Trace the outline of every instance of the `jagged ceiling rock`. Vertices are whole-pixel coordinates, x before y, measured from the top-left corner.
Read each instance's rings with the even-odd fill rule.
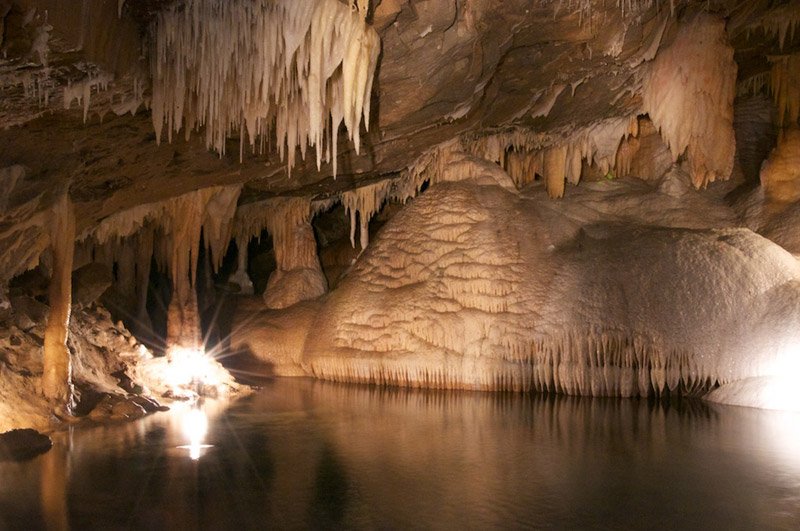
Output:
[[[339,175],[334,181],[330,163],[317,170],[313,154],[297,164],[289,178],[285,164],[273,153],[266,157],[247,155],[238,162],[238,139],[233,138],[225,156],[209,153],[200,137],[158,145],[145,108],[149,94],[145,56],[149,48],[147,29],[156,11],[171,3],[164,0],[126,1],[118,17],[119,2],[111,0],[85,0],[73,4],[51,0],[2,0],[0,6],[3,21],[0,100],[0,166],[20,165],[26,168],[27,181],[43,188],[66,185],[78,207],[78,231],[117,211],[210,185],[246,183],[241,202],[278,194],[331,195],[378,176],[392,176],[407,169],[420,155],[441,143],[462,135],[475,137],[515,128],[565,137],[584,126],[604,119],[631,116],[641,112],[641,81],[659,46],[675,39],[677,18],[702,9],[728,16],[728,33],[743,75],[756,76],[769,72],[768,54],[792,52],[800,40],[790,32],[780,40],[787,16],[780,17],[784,2],[719,0],[714,2],[619,2],[495,0],[416,1],[386,0],[373,2],[371,21],[381,38],[382,48],[373,93],[372,128],[363,138],[360,156],[345,141],[339,143]],[[87,89],[91,100],[74,101],[64,110],[64,94],[80,99]],[[83,123],[84,103],[90,104],[87,122]],[[115,116],[133,109],[138,115]]]

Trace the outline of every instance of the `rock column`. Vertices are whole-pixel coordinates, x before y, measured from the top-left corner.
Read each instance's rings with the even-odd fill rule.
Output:
[[[71,277],[74,254],[75,230],[75,219],[72,205],[66,193],[54,205],[49,229],[53,259],[53,263],[49,289],[49,301],[50,309],[44,337],[43,373],[42,388],[45,396],[69,412],[72,406],[71,362],[67,342],[71,309]]]

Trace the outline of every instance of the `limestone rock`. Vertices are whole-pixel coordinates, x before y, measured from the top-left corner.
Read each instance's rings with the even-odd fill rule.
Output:
[[[111,285],[113,281],[111,271],[107,265],[101,264],[96,262],[92,262],[79,268],[72,273],[72,305],[87,306],[99,299]]]
[[[337,290],[329,295],[312,325],[304,347],[303,366],[314,375],[325,379],[445,388],[524,390],[533,389],[585,395],[649,396],[669,389],[698,394],[708,391],[708,382],[726,383],[755,376],[764,376],[795,362],[793,345],[800,340],[800,263],[785,250],[744,229],[691,230],[680,228],[656,228],[635,223],[635,215],[647,220],[651,204],[627,207],[628,224],[591,219],[582,208],[573,219],[567,207],[540,204],[542,190],[519,197],[495,186],[478,186],[468,183],[443,183],[433,187],[388,222]],[[664,206],[676,199],[653,190]],[[560,228],[572,222],[582,229],[569,234]]]
[[[320,269],[299,268],[288,271],[276,270],[271,274],[263,297],[266,307],[270,309],[280,309],[289,307],[299,302],[317,298],[325,293],[327,289],[327,282]]]
[[[21,295],[11,298],[10,302],[14,310],[16,325],[21,329],[26,331],[31,329],[36,326],[41,326],[46,322],[49,309],[47,305],[38,301],[34,298],[26,295]]]
[[[301,376],[306,374],[300,365],[306,341],[317,313],[322,305],[320,300],[299,302],[283,310],[264,310],[261,301],[255,298],[244,298],[239,301],[232,325],[231,344],[231,352],[247,352],[263,364],[261,372],[266,376]]]
[[[137,419],[145,416],[147,412],[144,406],[139,401],[132,398],[126,398],[115,403],[112,408],[112,417],[120,419]]]

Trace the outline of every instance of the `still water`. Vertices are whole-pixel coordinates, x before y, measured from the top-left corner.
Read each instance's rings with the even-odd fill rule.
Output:
[[[458,392],[434,392],[371,388],[293,379],[279,379],[266,384],[261,391],[228,404],[206,403],[200,411],[182,407],[129,424],[79,429],[56,435],[54,450],[27,463],[0,463],[0,529],[159,529],[376,528],[501,529],[529,527],[583,529],[800,529],[800,416],[691,402],[668,406],[634,400],[562,398]]]

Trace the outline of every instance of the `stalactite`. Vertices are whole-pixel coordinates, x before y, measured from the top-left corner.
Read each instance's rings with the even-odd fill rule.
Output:
[[[207,203],[204,212],[202,223],[205,243],[211,257],[211,264],[214,272],[218,271],[221,266],[228,245],[232,236],[233,225],[238,199],[241,192],[241,186],[230,186],[216,190]]]
[[[771,85],[771,71],[766,71],[764,72],[760,72],[737,82],[736,93],[737,97],[750,96],[759,94]]]
[[[769,58],[772,63],[770,82],[771,89],[777,109],[776,117],[778,127],[797,127],[800,116],[800,52],[789,55]]]
[[[621,142],[616,154],[614,168],[616,177],[625,177],[630,175],[632,163],[640,148],[640,142],[638,138],[634,137],[627,137],[621,141]]]
[[[351,244],[355,249],[356,217],[361,221],[359,231],[361,250],[366,249],[369,241],[368,225],[371,219],[381,208],[390,193],[392,181],[388,180],[384,180],[341,193],[341,201],[350,217],[350,238]]]
[[[531,133],[515,130],[469,139],[463,138],[464,150],[496,163],[507,172],[518,188],[533,181],[536,174],[544,176],[549,195],[555,198],[563,196],[564,184],[559,179],[577,185],[580,180],[583,162],[596,165],[603,174],[609,173],[616,165],[617,153],[622,141],[638,135],[638,121],[636,115],[601,120],[581,127],[557,131],[548,135]]]
[[[167,324],[167,347],[199,348],[201,344],[201,332],[195,285],[198,249],[201,225],[198,213],[197,203],[185,201],[174,208],[175,222],[167,239],[169,248],[168,265],[172,282],[172,295],[168,309]]]
[[[208,204],[220,190],[214,186],[187,194],[171,200],[167,205],[164,233],[167,243],[167,262],[172,283],[172,297],[168,308],[167,323],[167,348],[177,347],[182,348],[198,349],[202,346],[200,320],[196,289],[196,279],[201,232]]]
[[[96,76],[89,76],[82,80],[71,83],[63,88],[63,106],[65,110],[70,108],[73,101],[77,101],[78,105],[82,105],[83,111],[83,121],[86,122],[90,106],[92,90],[93,89],[97,92],[107,89],[108,85],[113,79],[113,75],[106,73],[101,73]]]
[[[246,133],[252,150],[257,151],[273,130],[277,136],[279,153],[291,171],[297,147],[304,158],[307,146],[315,147],[317,167],[330,156],[335,160],[337,131],[343,122],[358,153],[360,146],[360,123],[369,128],[370,98],[380,43],[377,33],[365,22],[367,2],[360,0],[349,7],[337,0],[297,2],[292,0],[191,0],[185,4],[163,10],[154,22],[155,48],[152,54],[153,99],[152,115],[158,141],[165,129],[168,140],[183,128],[187,135],[204,125],[206,145],[223,154],[227,137],[239,133],[242,144]]]
[[[780,49],[782,50],[787,39],[791,42],[794,38],[797,32],[797,28],[800,23],[800,5],[796,2],[788,2],[772,8],[756,20],[748,25],[748,30],[751,32],[757,29],[763,30],[766,35],[778,38]]]
[[[66,192],[57,201],[52,210],[50,224],[50,243],[53,259],[49,290],[49,312],[44,337],[42,389],[45,397],[56,403],[57,409],[69,414],[72,407],[71,359],[67,343],[71,306],[71,277],[74,253],[75,237],[75,218],[72,204]]]
[[[733,125],[733,105],[737,67],[733,59],[733,50],[728,42],[723,19],[706,13],[699,13],[681,25],[675,38],[670,46],[659,51],[644,84],[643,107],[669,146],[674,160],[686,153],[694,186],[698,188],[718,179],[728,179],[732,173],[735,148]]]

